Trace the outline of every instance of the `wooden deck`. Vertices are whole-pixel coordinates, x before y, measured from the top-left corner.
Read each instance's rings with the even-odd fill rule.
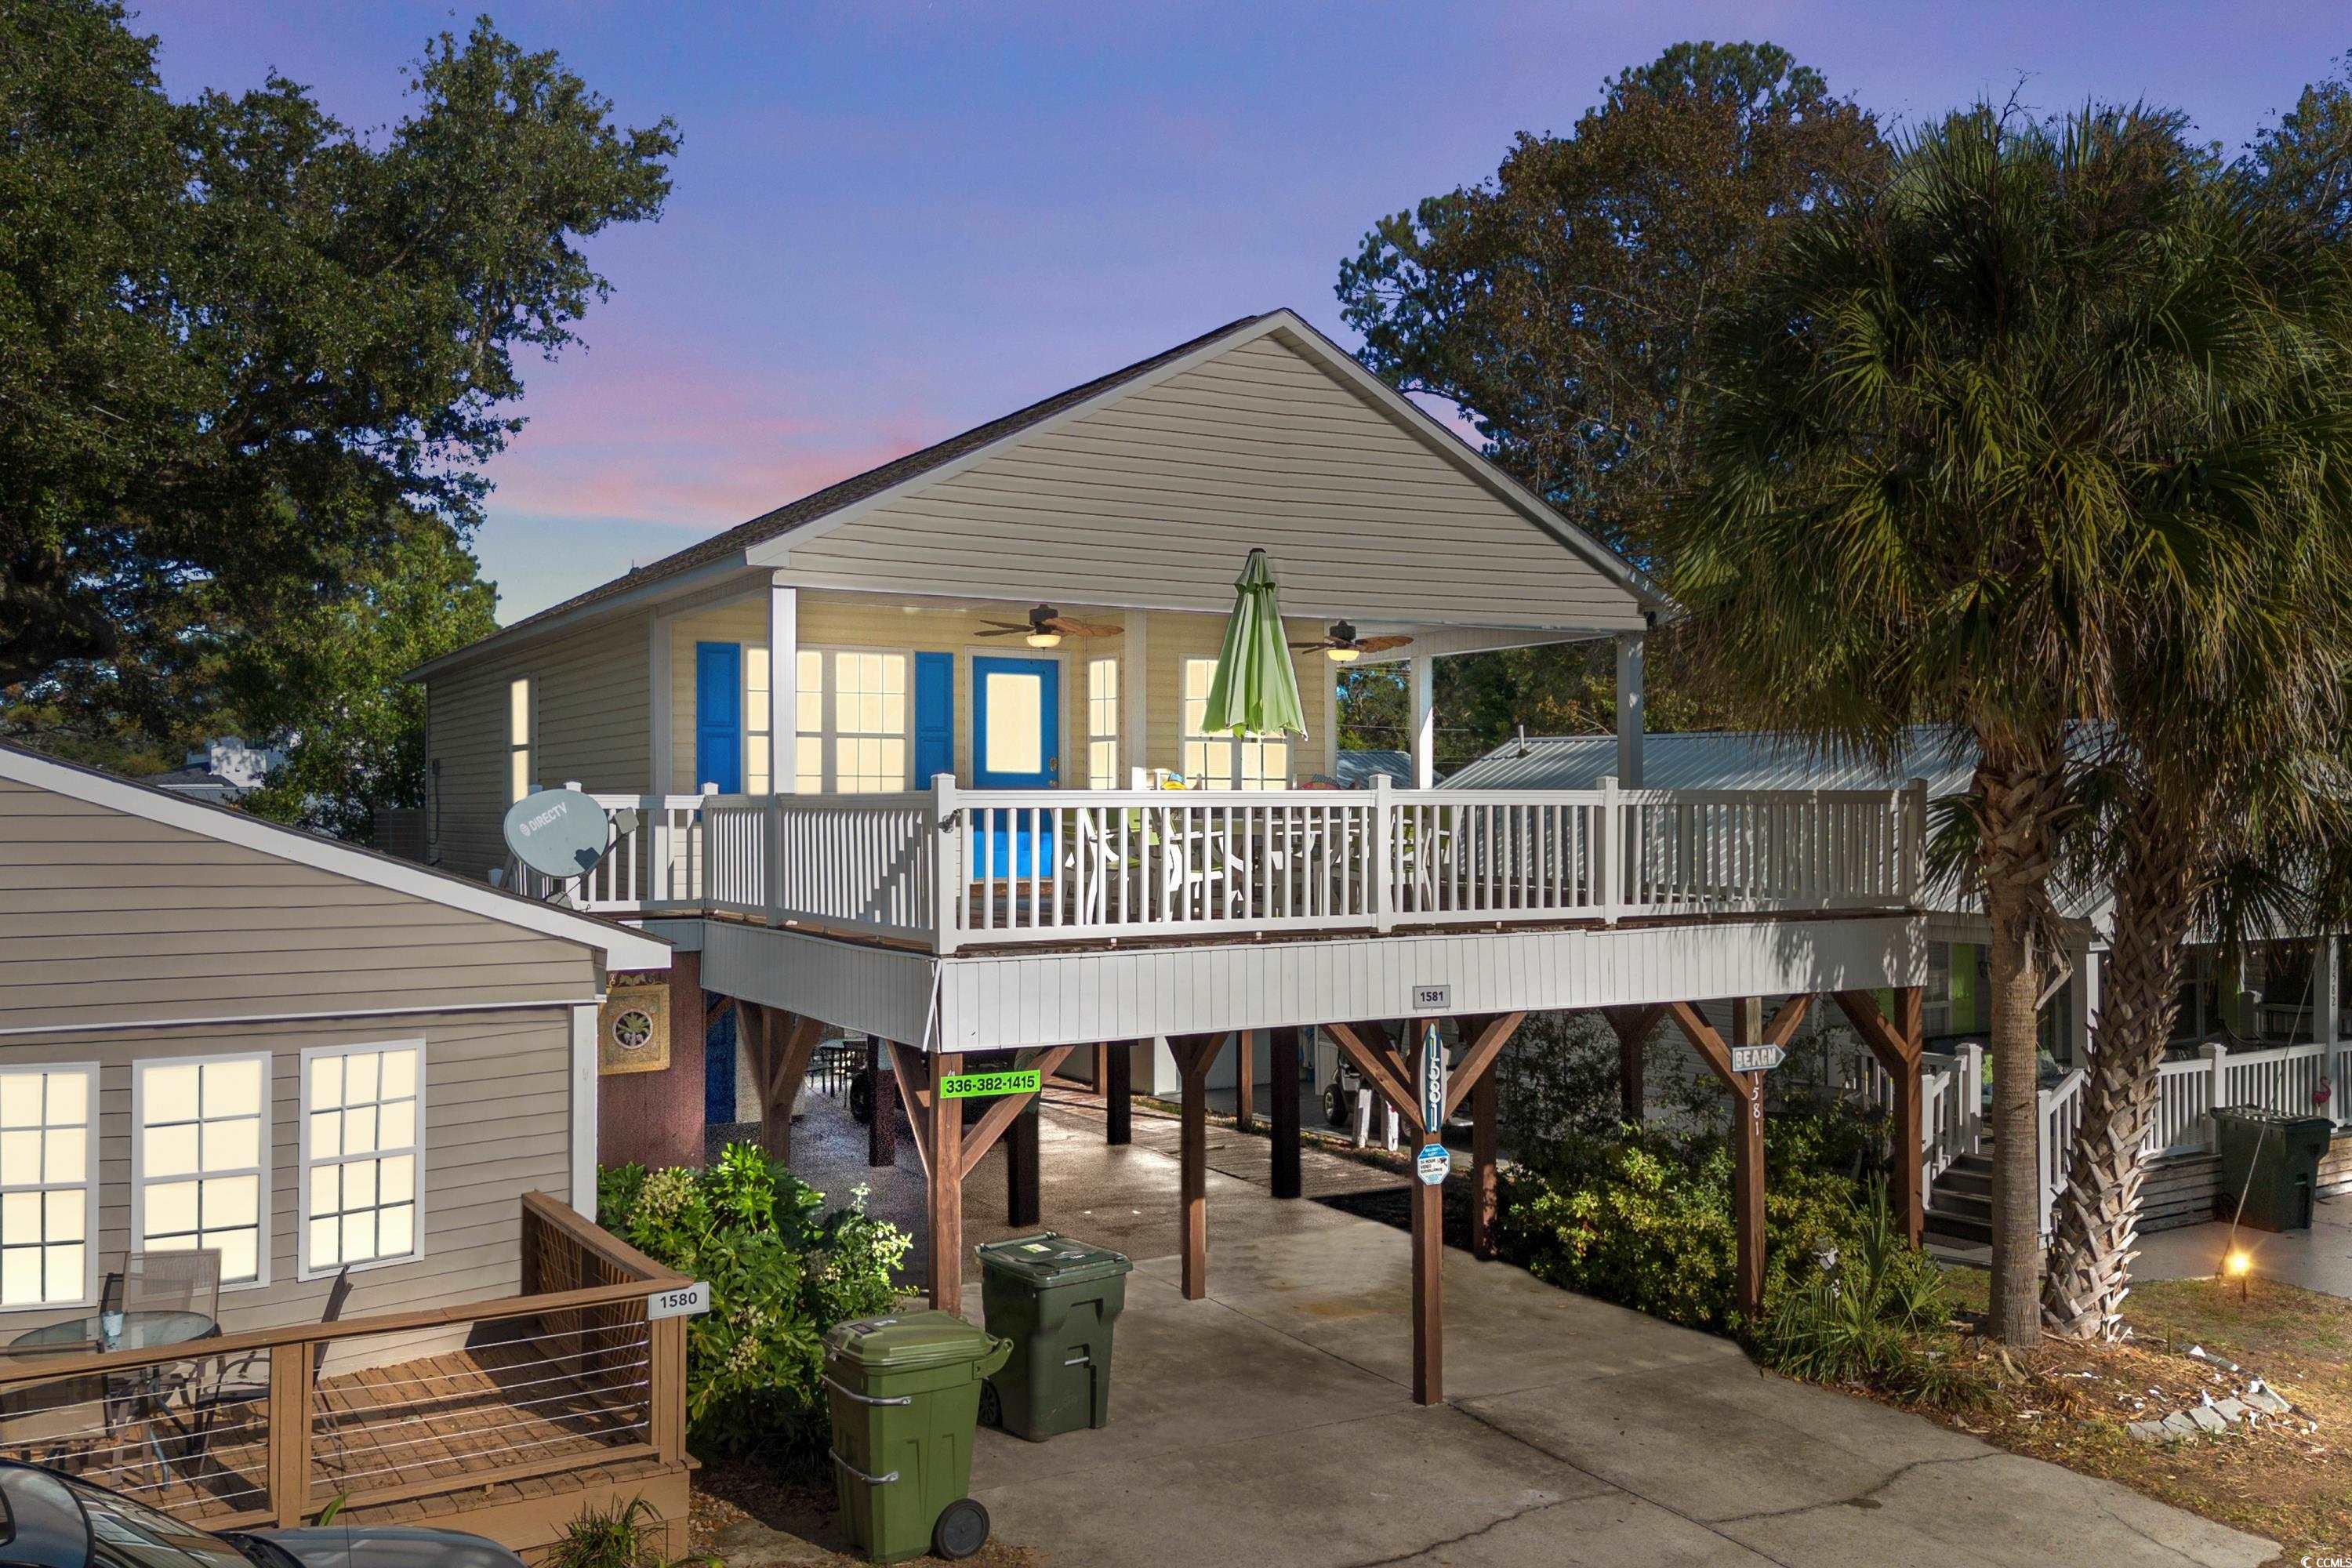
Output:
[[[683,1549],[688,1495],[684,1437],[684,1320],[646,1321],[646,1289],[677,1279],[536,1193],[524,1199],[526,1282],[541,1287],[521,1297],[423,1312],[236,1334],[182,1346],[0,1363],[0,1457],[47,1464],[214,1530],[303,1523],[335,1503],[349,1523],[444,1522],[526,1551],[546,1546],[582,1511],[644,1496],[663,1522],[672,1552]],[[327,1371],[311,1375],[323,1346]]]

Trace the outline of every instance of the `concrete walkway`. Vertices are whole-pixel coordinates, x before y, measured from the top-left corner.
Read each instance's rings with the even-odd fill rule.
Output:
[[[1112,1425],[1038,1446],[983,1432],[975,1457],[975,1494],[992,1510],[999,1538],[1031,1548],[1056,1568],[1187,1568],[1270,1561],[1298,1568],[1594,1564],[2041,1564],[2062,1540],[2067,1560],[2102,1564],[2261,1564],[2275,1548],[2104,1482],[2002,1452],[1913,1416],[1762,1373],[1729,1343],[1542,1285],[1519,1270],[1450,1250],[1444,1259],[1446,1405],[1412,1405],[1405,1233],[1310,1201],[1315,1194],[1394,1184],[1395,1177],[1308,1149],[1308,1201],[1278,1204],[1265,1195],[1263,1140],[1217,1131],[1208,1186],[1211,1300],[1186,1303],[1177,1286],[1173,1124],[1139,1115],[1134,1148],[1104,1150],[1097,1113],[1066,1103],[1046,1110],[1043,1144],[1045,1223],[1126,1250],[1139,1259],[1118,1333]],[[817,1107],[796,1132],[796,1163],[822,1184],[865,1177],[861,1154]],[[966,1207],[971,1240],[1003,1234],[1001,1179],[975,1178]],[[904,1213],[905,1170],[879,1173],[876,1207]]]
[[[2260,1277],[2352,1299],[2352,1197],[2319,1201],[2310,1230],[2273,1234],[2251,1227],[2239,1227],[2234,1242],[2252,1258],[2252,1271]],[[2147,1280],[2210,1277],[2218,1273],[2231,1240],[2230,1226],[2214,1222],[2141,1236],[2135,1274]]]

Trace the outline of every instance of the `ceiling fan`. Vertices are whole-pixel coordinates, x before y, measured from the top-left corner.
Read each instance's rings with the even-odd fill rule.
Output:
[[[1032,607],[1024,623],[986,622],[992,629],[975,633],[980,637],[1022,636],[1028,646],[1040,648],[1056,647],[1064,637],[1100,637],[1124,635],[1124,628],[1081,622],[1060,616],[1054,605],[1041,604]]]
[[[1363,654],[1379,652],[1409,645],[1414,639],[1409,636],[1392,635],[1360,637],[1352,623],[1342,620],[1332,623],[1324,638],[1289,644],[1291,647],[1301,651],[1319,648],[1335,663],[1352,663]]]

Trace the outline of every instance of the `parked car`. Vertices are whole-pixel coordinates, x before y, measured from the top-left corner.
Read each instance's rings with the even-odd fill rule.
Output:
[[[215,1535],[123,1495],[42,1467],[0,1460],[0,1563],[11,1568],[523,1568],[521,1558],[486,1539],[452,1531],[339,1524]]]

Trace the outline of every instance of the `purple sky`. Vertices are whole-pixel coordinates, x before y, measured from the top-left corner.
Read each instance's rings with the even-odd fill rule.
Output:
[[[674,115],[686,138],[666,219],[597,240],[592,253],[616,291],[584,324],[588,345],[554,365],[529,364],[528,427],[489,471],[497,485],[478,548],[508,621],[811,489],[1245,313],[1287,304],[1343,340],[1332,291],[1338,262],[1378,216],[1491,173],[1515,131],[1568,130],[1608,76],[1683,37],[1771,39],[1889,120],[1919,120],[1984,90],[2050,108],[2137,96],[2186,109],[2205,135],[2234,148],[2352,45],[2344,14],[2304,0],[2116,5],[2108,0],[1525,3],[1157,5],[1131,0],[1061,5],[618,5],[499,1],[488,8],[527,47],[554,47],[633,123]],[[271,66],[308,84],[346,122],[374,126],[402,112],[401,67],[436,29],[462,30],[475,9],[374,1],[277,6],[167,0],[142,12],[173,92],[249,87]]]

